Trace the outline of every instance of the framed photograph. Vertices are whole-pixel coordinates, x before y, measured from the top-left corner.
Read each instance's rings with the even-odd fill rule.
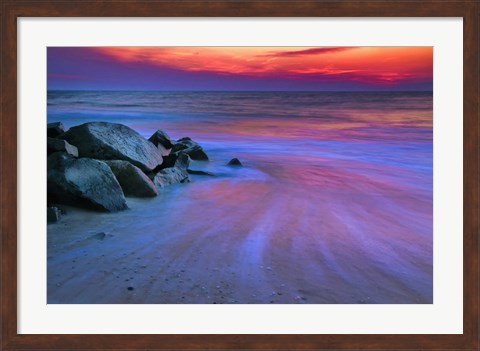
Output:
[[[479,291],[478,253],[479,167],[479,4],[475,1],[328,1],[161,1],[29,2],[5,0],[2,6],[2,57],[1,190],[2,212],[2,349],[403,349],[478,349]]]

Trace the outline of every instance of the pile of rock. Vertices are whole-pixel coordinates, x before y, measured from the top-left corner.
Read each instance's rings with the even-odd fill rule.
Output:
[[[134,130],[124,125],[104,122],[92,122],[73,127],[66,131],[61,122],[47,125],[47,181],[48,203],[53,204],[63,204],[110,212],[127,209],[125,196],[142,197],[157,196],[159,188],[176,183],[190,182],[188,170],[190,159],[207,161],[208,157],[201,146],[189,138],[184,138],[174,141],[163,131],[157,130],[148,141]]]

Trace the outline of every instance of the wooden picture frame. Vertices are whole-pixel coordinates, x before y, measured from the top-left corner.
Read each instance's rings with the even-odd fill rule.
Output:
[[[74,350],[127,349],[131,350],[200,349],[379,349],[434,349],[477,350],[479,346],[479,172],[479,99],[479,53],[480,3],[476,0],[421,0],[333,1],[174,1],[110,1],[106,0],[90,1],[45,0],[29,1],[3,0],[0,10],[2,19],[1,34],[2,62],[1,69],[2,109],[0,129],[1,135],[1,281],[1,346],[3,350],[37,349],[50,350],[63,349]],[[84,334],[66,335],[17,334],[17,95],[17,19],[21,17],[459,17],[463,18],[464,116],[464,164],[463,283],[463,334],[406,335],[402,334],[299,335],[295,334],[273,335],[184,335],[88,335]]]

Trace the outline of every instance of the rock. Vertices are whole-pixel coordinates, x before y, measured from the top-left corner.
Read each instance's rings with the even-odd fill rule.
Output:
[[[230,160],[227,164],[227,165],[234,166],[242,166],[242,164],[238,158],[234,158]]]
[[[168,185],[176,183],[185,183],[190,181],[190,179],[186,169],[181,169],[177,167],[172,167],[170,168],[166,168],[161,170],[154,176],[153,181],[156,186],[162,188]]]
[[[50,155],[55,152],[65,152],[75,157],[78,157],[78,149],[74,146],[70,144],[66,141],[65,140],[48,137],[47,138],[47,155]]]
[[[112,212],[126,209],[127,205],[123,192],[116,178],[108,165],[101,161],[85,158],[77,159],[65,153],[60,153],[56,152],[47,158],[47,190],[49,203],[55,203],[64,204],[96,210]]]
[[[85,157],[106,160],[123,160],[128,161],[145,172],[150,171],[162,164],[163,160],[162,156],[154,145],[132,129],[124,125],[120,124],[104,122],[89,122],[69,129],[66,133],[63,134],[59,137],[78,147],[79,157]]]
[[[168,156],[173,145],[170,138],[165,132],[161,130],[157,130],[148,140],[156,146],[161,156]]]
[[[101,241],[105,240],[105,239],[114,237],[114,235],[112,234],[108,234],[104,232],[99,232],[99,233],[91,235],[88,239],[100,240]]]
[[[159,166],[157,170],[154,170],[155,174],[158,170],[171,167],[174,167],[174,165],[179,155],[178,153],[172,154],[174,153],[170,153],[168,156],[164,156],[163,158],[163,162],[161,166]]]
[[[190,158],[187,154],[182,151],[180,151],[176,153],[172,153],[167,156],[163,156],[163,162],[162,164],[157,171],[161,169],[172,167],[178,167],[182,169],[187,169],[190,162]]]
[[[62,122],[55,122],[51,123],[48,123],[47,126],[47,137],[55,138],[56,137],[65,132],[65,130],[64,126]]]
[[[142,197],[153,197],[158,195],[157,189],[151,180],[137,167],[127,161],[117,160],[112,161],[103,161],[109,165],[111,169],[123,190],[125,196]]]
[[[189,174],[200,175],[215,176],[217,175],[211,172],[199,170],[195,170],[187,169],[187,171]]]
[[[92,238],[99,240],[104,240],[106,238],[106,234],[105,232],[102,232],[92,235]]]
[[[165,132],[161,130],[157,130],[148,140],[151,142],[156,146],[161,145],[166,149],[171,149],[174,145],[171,139],[166,132]]]
[[[190,158],[187,153],[180,152],[174,164],[174,166],[183,170],[187,170],[188,167],[190,163]]]
[[[189,155],[192,160],[208,160],[208,157],[201,146],[190,138],[185,137],[178,140],[174,145],[171,151],[173,153],[177,153],[181,151]]]
[[[61,215],[61,211],[56,207],[48,207],[47,210],[47,223],[53,223],[57,222],[60,219]]]

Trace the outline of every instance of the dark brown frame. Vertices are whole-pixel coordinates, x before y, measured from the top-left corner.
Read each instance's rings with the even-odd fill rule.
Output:
[[[66,0],[1,0],[1,93],[2,111],[0,127],[1,149],[1,347],[5,350],[31,350],[35,349],[52,350],[149,349],[215,349],[219,350],[230,349],[370,349],[375,350],[402,349],[478,350],[479,346],[479,124],[479,30],[480,0],[437,0],[307,1],[247,1],[157,0],[147,1],[121,0],[117,1],[99,0],[70,1]],[[17,17],[68,17],[299,17],[462,17],[464,26],[464,226],[464,283],[463,334],[438,335],[198,335],[17,335],[17,113]]]

